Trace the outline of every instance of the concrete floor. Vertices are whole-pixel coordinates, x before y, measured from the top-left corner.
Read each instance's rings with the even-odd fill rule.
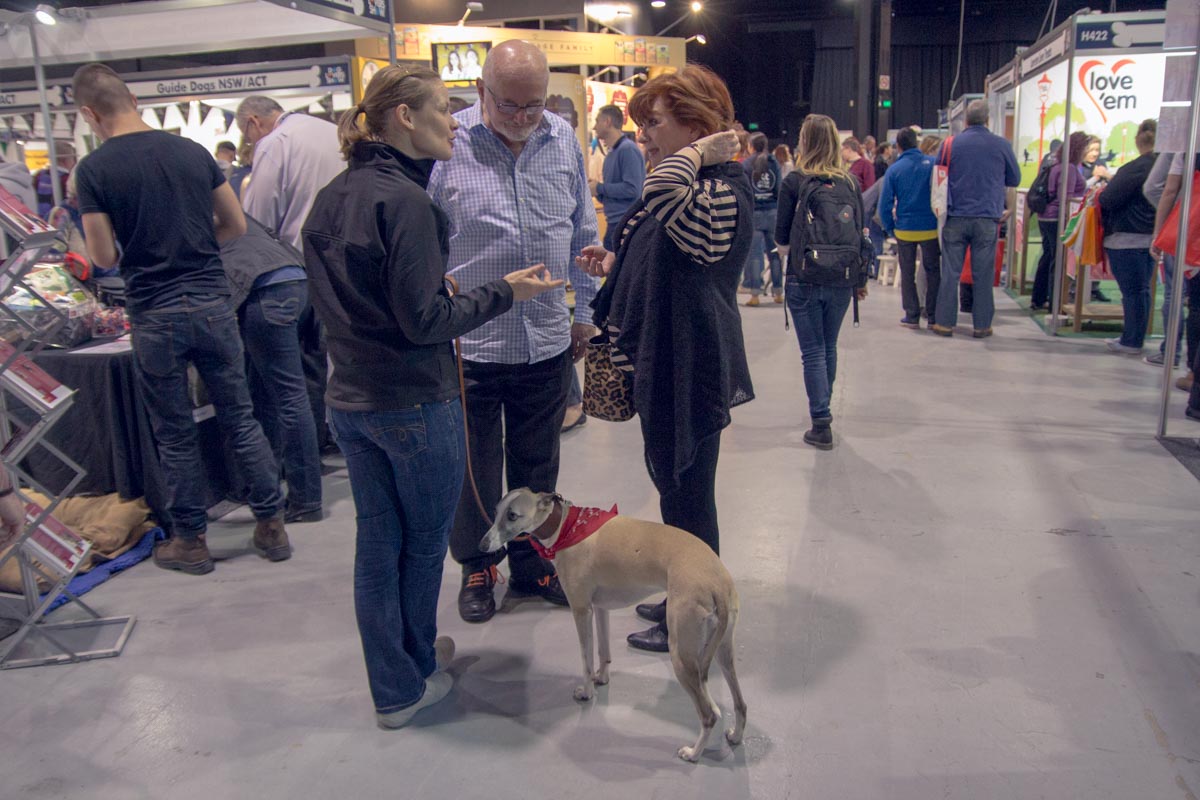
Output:
[[[733,751],[716,734],[698,766],[678,761],[674,751],[694,738],[695,715],[664,657],[630,651],[619,638],[639,626],[631,611],[614,614],[613,681],[587,706],[573,701],[579,653],[569,612],[529,601],[508,604],[488,625],[467,626],[454,611],[459,571],[449,562],[441,597],[441,630],[457,639],[456,689],[409,730],[385,732],[375,728],[350,601],[354,513],[344,470],[326,478],[330,520],[292,528],[295,558],[273,565],[248,553],[248,524],[219,523],[209,537],[226,558],[205,578],[166,573],[145,562],[87,597],[103,613],[135,613],[139,622],[121,658],[0,673],[2,798],[653,798],[1020,799],[1185,799],[1200,796],[1200,485],[1154,439],[1158,372],[1135,360],[1109,355],[1100,342],[1050,341],[999,292],[995,338],[943,340],[899,328],[898,291],[873,286],[861,329],[844,329],[834,409],[837,449],[820,454],[801,443],[807,416],[798,349],[777,305],[745,310],[743,321],[759,400],[737,410],[723,441],[719,483],[724,555],[742,596],[738,668],[750,708],[746,741]],[[624,513],[657,519],[656,499],[642,466],[638,426],[593,422],[564,439],[561,491],[577,503],[619,503]],[[729,712],[728,692],[714,669],[714,697]]]

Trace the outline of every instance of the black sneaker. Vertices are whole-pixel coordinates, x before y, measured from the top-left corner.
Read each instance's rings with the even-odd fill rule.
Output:
[[[510,578],[509,583],[509,592],[519,596],[539,596],[550,603],[561,606],[568,606],[569,603],[555,572],[531,582]]]
[[[913,318],[906,315],[900,322],[901,326],[912,329],[919,329],[920,325],[919,317],[917,318]]]
[[[484,623],[494,616],[496,608],[493,590],[499,572],[494,564],[484,569],[468,572],[464,571],[463,582],[458,598],[458,607],[461,619],[470,623]]]

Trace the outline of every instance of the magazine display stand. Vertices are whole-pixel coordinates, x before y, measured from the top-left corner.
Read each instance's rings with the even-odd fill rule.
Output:
[[[74,393],[35,364],[31,357],[41,350],[42,344],[67,322],[67,316],[39,294],[25,277],[47,254],[65,249],[59,234],[36,218],[14,197],[0,189],[0,227],[20,243],[0,268],[0,386],[7,394],[0,393],[0,427],[5,435],[0,460],[13,477],[13,486],[25,502],[26,528],[0,562],[1,567],[11,558],[18,562],[26,612],[16,633],[0,641],[0,669],[76,662],[119,655],[136,621],[132,616],[102,617],[66,588],[89,556],[92,545],[51,516],[62,497],[70,495],[85,471],[57,448],[43,440],[44,435],[73,403]],[[32,449],[40,446],[69,468],[74,477],[58,492],[49,491],[19,466]],[[50,312],[30,319],[13,310],[5,301],[10,291],[18,286]],[[87,619],[50,623],[43,617],[62,594],[87,613]],[[20,491],[20,486],[29,486],[51,499],[45,507],[28,501]],[[31,423],[27,414],[18,419],[7,408],[6,397],[10,395],[34,414]],[[17,648],[31,637],[41,639],[36,654],[15,658]],[[101,634],[115,635],[115,642],[107,647],[95,645]],[[83,646],[68,646],[67,638],[87,641]],[[50,585],[44,596],[40,593],[38,578]],[[67,636],[66,631],[85,632]]]

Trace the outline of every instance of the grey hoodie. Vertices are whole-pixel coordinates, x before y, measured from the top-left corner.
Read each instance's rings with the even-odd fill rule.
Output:
[[[37,205],[36,193],[33,187],[31,174],[23,163],[0,159],[0,187],[16,196],[30,209],[36,213]]]

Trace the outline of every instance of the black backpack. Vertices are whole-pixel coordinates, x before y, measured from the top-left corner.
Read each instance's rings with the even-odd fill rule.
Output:
[[[799,280],[806,283],[838,287],[856,287],[861,285],[873,251],[869,239],[863,235],[864,213],[861,196],[856,182],[808,175],[801,184],[789,240],[790,247],[788,270]]]
[[[1051,200],[1051,191],[1049,175],[1054,162],[1049,162],[1041,166],[1038,173],[1028,191],[1026,201],[1027,206],[1036,214],[1041,214],[1045,212]]]

